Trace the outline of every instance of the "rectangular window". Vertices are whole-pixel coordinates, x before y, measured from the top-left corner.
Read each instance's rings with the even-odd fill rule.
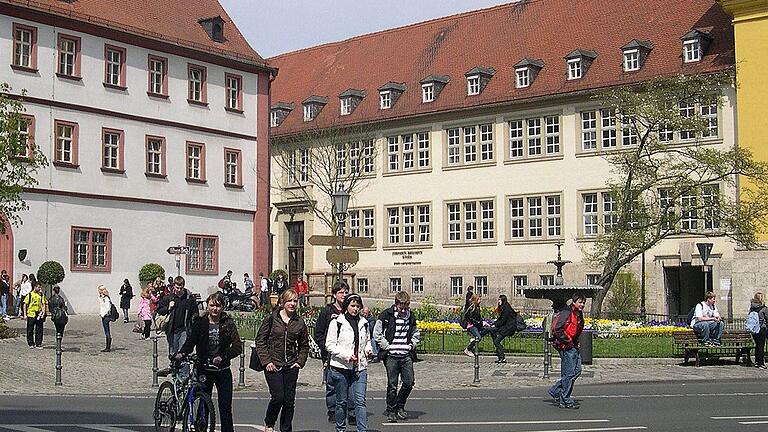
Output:
[[[448,242],[454,242],[461,241],[461,224],[460,203],[450,203],[447,205],[448,223]]]
[[[302,182],[308,182],[310,179],[310,151],[308,148],[300,149],[299,174],[299,180]]]
[[[464,163],[473,163],[477,161],[477,134],[476,129],[473,125],[472,127],[465,127],[463,128],[464,159]]]
[[[420,132],[412,134],[405,134],[387,137],[388,172],[400,172],[407,171],[419,168],[428,168],[430,163],[429,136],[429,132]]]
[[[558,239],[562,237],[561,195],[535,195],[523,197],[508,197],[509,219],[509,240],[513,241],[527,239],[533,240],[548,239]]]
[[[187,180],[198,181],[204,182],[206,180],[205,169],[205,145],[202,143],[187,142],[187,163],[186,176]]]
[[[463,278],[460,276],[454,276],[450,278],[451,290],[451,296],[463,296]]]
[[[493,200],[489,199],[446,203],[446,210],[448,215],[447,222],[447,241],[450,243],[467,242],[491,242],[495,240],[495,205]]]
[[[390,293],[396,293],[402,290],[402,283],[401,278],[390,278],[389,281],[389,287]]]
[[[706,124],[706,128],[703,133],[703,137],[718,137],[718,120],[717,116],[718,106],[717,102],[710,102],[708,103],[702,103],[700,106],[700,113],[702,117]]]
[[[119,47],[109,45],[105,45],[105,73],[104,84],[111,87],[125,88],[125,73],[126,49]]]
[[[587,111],[581,113],[582,146],[582,150],[597,150],[597,128],[596,111]]]
[[[54,163],[72,166],[76,166],[78,162],[78,124],[76,123],[54,120],[55,140],[55,156]]]
[[[514,295],[517,297],[523,297],[524,295],[523,287],[528,286],[528,279],[527,275],[513,275],[513,281]]]
[[[582,77],[582,63],[581,59],[569,59],[567,63],[568,77],[567,75],[568,80],[578,79]]]
[[[683,54],[684,62],[688,63],[691,62],[696,62],[701,60],[702,56],[701,44],[699,39],[691,39],[683,41]]]
[[[554,275],[540,275],[540,284],[544,286],[551,286],[555,285],[554,280]]]
[[[111,272],[111,229],[101,228],[71,227],[71,250],[72,252],[70,270],[74,271]]]
[[[146,169],[145,174],[149,176],[156,176],[165,177],[165,139],[161,137],[146,136]]]
[[[189,248],[186,261],[186,270],[188,274],[218,274],[218,236],[194,234],[186,234],[186,244]]]
[[[369,291],[369,282],[367,278],[357,278],[357,292],[363,294],[368,293]]]
[[[488,161],[493,159],[493,124],[483,124],[479,126],[480,132],[480,157],[481,161]]]
[[[616,133],[616,118],[614,110],[610,109],[601,109],[600,111],[602,137],[601,142],[603,149],[608,149],[615,148],[617,144]]]
[[[694,231],[698,229],[698,216],[697,197],[695,192],[689,192],[681,195],[681,211],[680,228],[684,231]]]
[[[488,283],[487,276],[475,276],[474,279],[475,289],[475,293],[481,296],[488,296]]]
[[[391,104],[392,98],[391,91],[384,91],[380,92],[380,109],[387,109],[391,108]]]
[[[278,112],[276,111],[271,111],[270,114],[270,127],[276,127],[279,125],[279,121]]]
[[[540,156],[542,153],[541,123],[541,118],[536,118],[527,120],[528,150],[528,156]]]
[[[637,127],[635,123],[631,117],[622,116],[621,120],[622,126],[622,146],[624,147],[633,146],[638,144],[638,134]]]
[[[303,119],[306,123],[306,121],[311,121],[313,118],[313,110],[311,105],[309,104],[305,104],[307,105],[303,105]]]
[[[614,196],[609,192],[602,192],[601,194],[603,211],[602,213],[603,217],[603,229],[606,234],[613,232],[617,228],[618,224],[617,204]]]
[[[335,150],[336,167],[337,175],[343,176],[347,175],[347,146],[344,144],[337,144]]]
[[[206,67],[189,64],[188,67],[188,102],[207,104]]]
[[[351,114],[352,110],[352,100],[349,96],[344,98],[340,99],[340,113],[342,116]]]
[[[510,135],[509,148],[509,158],[513,159],[524,158],[524,142],[525,138],[523,120],[516,120],[508,122]]]
[[[480,77],[476,75],[467,77],[467,95],[478,95],[480,92]]]
[[[623,55],[623,59],[624,71],[627,72],[636,71],[640,69],[640,54],[639,49],[632,49],[624,51]]]
[[[510,235],[511,239],[518,239],[525,238],[525,217],[524,202],[523,198],[509,198],[510,220]]]
[[[392,207],[387,207],[388,239],[389,239],[388,246],[405,246],[426,245],[430,244],[431,239],[430,230],[430,205],[422,204],[424,205],[411,205]],[[372,210],[369,218],[373,218]],[[374,229],[371,227],[371,235]]]
[[[350,229],[350,236],[357,237],[374,238],[374,209],[355,209],[349,211]]]
[[[61,77],[80,78],[80,39],[81,38],[62,34],[58,34],[58,61],[57,72]]]
[[[21,116],[18,124],[19,128],[19,151],[14,155],[17,157],[24,158],[28,158],[32,157],[34,145],[34,139],[35,119],[31,116]]]
[[[225,166],[225,186],[234,187],[242,187],[242,169],[241,150],[237,149],[230,149],[224,148]]]
[[[633,118],[628,116],[617,116],[613,109],[600,109],[596,110],[584,111],[580,113],[581,119],[580,125],[581,129],[581,151],[588,151],[602,150],[606,151],[629,147],[638,145],[639,139],[639,133],[637,125]],[[617,127],[617,123],[620,123],[620,127]],[[621,133],[620,139],[617,135]],[[620,128],[620,132],[616,131]]]
[[[12,66],[28,69],[36,69],[37,65],[37,28],[14,23],[13,26],[13,61]]]
[[[470,165],[479,162],[492,161],[494,157],[494,145],[493,124],[483,124],[447,129],[447,161],[448,165]]]
[[[427,132],[421,132],[417,134],[418,146],[418,168],[425,168],[429,167],[430,163],[430,156],[429,133]]]
[[[390,172],[394,171],[398,171],[400,167],[399,158],[400,160],[400,152],[399,139],[398,135],[393,137],[388,137],[388,160],[389,162],[388,167]]]
[[[477,228],[478,224],[477,215],[477,202],[473,201],[463,203],[464,213],[464,236],[466,241],[473,241],[477,240]]]
[[[560,132],[559,117],[555,116],[548,116],[543,119],[545,119],[546,135],[546,151],[547,155],[560,154]]]
[[[598,282],[601,275],[599,274],[586,274],[586,284],[589,286],[598,285]]]
[[[530,238],[539,238],[543,237],[543,220],[542,197],[530,197],[527,199],[528,205],[528,233]]]
[[[546,196],[547,204],[547,237],[561,237],[561,211],[560,196]]]
[[[150,55],[148,57],[148,94],[155,96],[167,96],[167,86],[168,62],[167,58]]]
[[[665,230],[674,230],[675,208],[674,198],[672,196],[672,190],[665,188],[661,188],[658,190],[659,196],[659,202],[660,216],[662,217],[661,228]]]
[[[516,83],[516,88],[524,88],[530,86],[530,70],[527,66],[523,68],[519,68],[515,69]]]
[[[481,215],[481,239],[485,241],[495,240],[495,225],[494,204],[494,200],[484,200],[480,201]]]
[[[435,100],[434,86],[435,85],[431,83],[429,84],[423,84],[422,87],[422,102],[425,103],[431,102]]]
[[[581,204],[582,230],[581,235],[593,237],[602,234],[609,234],[617,229],[619,220],[618,211],[618,204],[616,199],[612,193],[608,192],[590,192],[580,194]]]
[[[243,99],[242,76],[226,73],[225,78],[226,90],[225,88],[226,104],[226,108],[229,110],[242,112],[243,108]]]
[[[123,162],[124,134],[122,130],[109,129],[103,128],[102,133],[103,156],[102,163],[102,168],[106,170],[119,171],[123,171]]]
[[[588,193],[586,194],[582,194],[583,212],[583,232],[585,236],[593,236],[598,234],[598,204],[597,199],[598,195],[595,193]]]
[[[720,205],[719,198],[719,186],[715,184],[713,185],[706,185],[701,187],[702,213],[703,230],[711,230],[720,229],[718,209]]]
[[[456,165],[460,163],[460,132],[459,128],[453,128],[447,130],[447,161],[448,165]]]
[[[682,118],[691,118],[695,116],[696,108],[695,104],[691,102],[679,102],[679,113]],[[695,130],[680,130],[679,133],[679,140],[690,140],[695,139]]]
[[[374,171],[374,144],[373,140],[367,140],[362,142],[363,154],[363,174],[372,174]]]
[[[414,136],[410,134],[408,135],[401,135],[402,144],[403,168],[404,170],[413,169],[415,165],[414,154]]]
[[[411,278],[411,291],[414,293],[423,293],[424,289],[424,281],[423,277],[415,277]]]

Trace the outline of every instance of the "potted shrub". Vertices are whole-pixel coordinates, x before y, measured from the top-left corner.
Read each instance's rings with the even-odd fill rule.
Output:
[[[51,293],[51,287],[63,281],[65,277],[65,272],[63,266],[59,263],[55,261],[45,261],[39,268],[37,272],[37,280],[44,285],[44,293],[46,297],[50,297]]]
[[[281,275],[288,285],[288,273],[281,269],[276,269],[271,272],[269,277],[272,282],[274,287],[274,282],[277,278],[278,275]],[[270,295],[270,302],[273,307],[277,305],[278,301],[278,295],[273,291]]]
[[[146,263],[140,270],[138,276],[140,283],[140,289],[144,287],[148,282],[153,282],[158,276],[165,281],[165,272],[164,268],[160,265],[155,263]]]

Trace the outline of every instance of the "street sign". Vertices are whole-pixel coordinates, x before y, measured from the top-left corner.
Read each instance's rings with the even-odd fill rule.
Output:
[[[326,253],[326,259],[329,263],[333,264],[344,263],[348,263],[353,264],[358,262],[359,258],[359,254],[357,250],[353,249],[329,249]]]
[[[711,253],[713,247],[713,243],[696,243],[700,256],[705,267],[707,263]]]
[[[191,249],[187,246],[183,246],[180,245],[176,246],[172,246],[170,247],[166,250],[168,254],[177,254],[175,255],[181,254],[185,254],[189,253],[189,249]]]
[[[316,246],[324,246],[339,247],[340,243],[340,239],[338,236],[318,235],[313,235],[308,240],[311,245]],[[344,237],[344,248],[369,248],[373,246],[374,242],[372,238],[354,237]]]

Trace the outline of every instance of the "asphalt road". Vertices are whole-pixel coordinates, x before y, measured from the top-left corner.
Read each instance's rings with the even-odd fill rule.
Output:
[[[475,432],[600,432],[623,431],[768,431],[768,388],[763,381],[721,381],[714,382],[615,384],[607,385],[577,386],[574,395],[581,404],[580,410],[561,409],[552,405],[543,387],[494,391],[470,389],[458,391],[414,391],[407,407],[412,419],[394,424],[385,423],[383,394],[379,392],[368,393],[369,430],[388,432],[424,431],[449,432],[471,430]],[[0,396],[0,432],[151,432],[153,395],[140,396],[103,395],[99,396]],[[333,431],[333,426],[324,419],[325,408],[321,393],[300,388],[294,425],[295,432]],[[263,393],[236,392],[235,411],[236,431],[263,431],[262,422],[269,396]]]

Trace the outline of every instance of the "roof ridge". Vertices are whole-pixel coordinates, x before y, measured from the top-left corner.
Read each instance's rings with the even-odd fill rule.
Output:
[[[369,38],[410,28],[414,28],[426,25],[432,24],[439,21],[453,19],[460,17],[466,17],[487,12],[494,9],[503,9],[522,3],[529,4],[541,2],[546,0],[511,0],[510,2],[478,9],[463,12],[459,12],[454,14],[430,19],[400,26],[354,36],[344,39],[338,41],[334,41],[290,51],[266,58],[265,60],[269,61],[283,57],[296,54],[337,45],[345,44],[351,41]]]

